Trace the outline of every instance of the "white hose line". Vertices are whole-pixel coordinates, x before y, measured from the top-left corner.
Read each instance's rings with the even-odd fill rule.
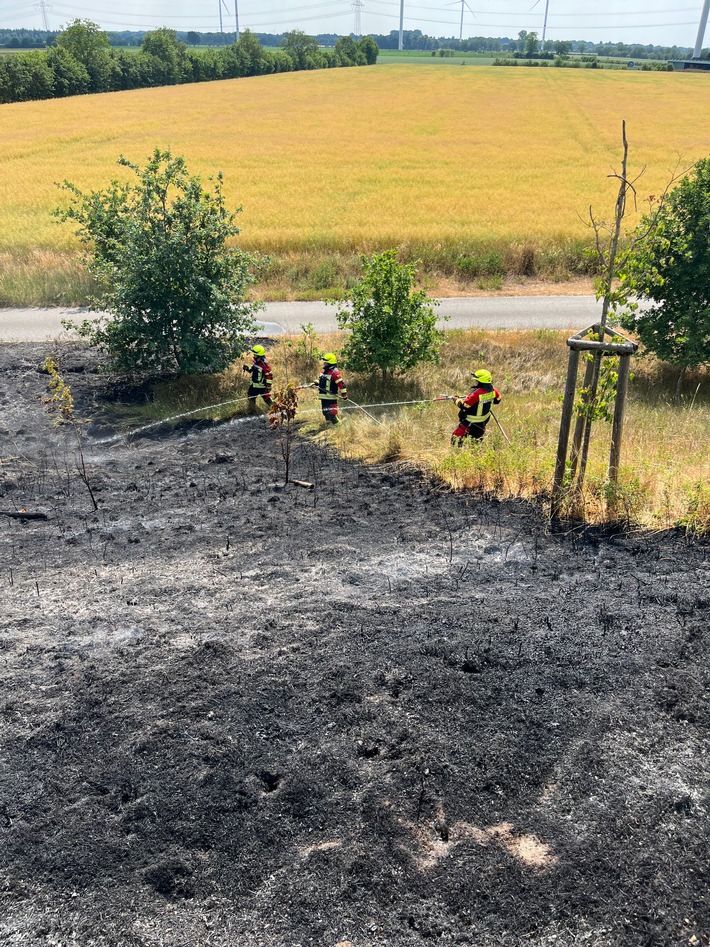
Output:
[[[230,405],[256,400],[256,398],[248,397],[247,398],[235,399],[216,404],[206,406],[156,421],[133,430],[127,431],[113,437],[95,441],[91,441],[91,446],[99,446],[113,443],[136,436],[146,431],[174,421],[199,414],[206,411]]]

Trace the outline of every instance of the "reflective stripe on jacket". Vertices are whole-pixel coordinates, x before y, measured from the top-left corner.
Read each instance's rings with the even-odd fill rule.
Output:
[[[348,394],[341,373],[337,367],[330,367],[321,372],[318,381],[318,397],[323,400],[332,400],[337,397],[339,393]]]
[[[500,403],[500,394],[490,383],[480,385],[458,402],[461,412],[460,418],[468,423],[486,423],[489,419],[492,405]]]
[[[266,361],[262,358],[254,358],[251,368],[251,387],[261,389],[270,389],[272,381],[272,370]]]

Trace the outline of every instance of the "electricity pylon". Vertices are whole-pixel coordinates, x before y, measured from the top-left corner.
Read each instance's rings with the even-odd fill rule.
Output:
[[[41,13],[43,29],[47,32],[49,32],[49,27],[47,11],[47,5],[46,0],[39,0],[39,9]]]
[[[354,29],[354,34],[359,40],[362,34],[361,21],[361,12],[364,8],[364,3],[360,0],[353,0],[352,4],[352,8],[355,14]]]

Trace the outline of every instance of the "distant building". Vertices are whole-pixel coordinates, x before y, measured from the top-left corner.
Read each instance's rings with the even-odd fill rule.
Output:
[[[670,60],[674,70],[679,71],[693,70],[700,71],[710,71],[710,60],[689,59],[691,60]]]

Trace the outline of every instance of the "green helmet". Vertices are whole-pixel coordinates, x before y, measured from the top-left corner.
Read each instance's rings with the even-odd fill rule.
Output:
[[[323,355],[323,361],[330,365],[337,365],[337,356],[333,353],[327,353]]]
[[[252,353],[256,356],[265,356],[265,348],[260,345],[256,345],[251,349]]]
[[[481,369],[476,371],[472,372],[473,377],[482,384],[490,384],[492,381],[492,375],[489,371]]]

